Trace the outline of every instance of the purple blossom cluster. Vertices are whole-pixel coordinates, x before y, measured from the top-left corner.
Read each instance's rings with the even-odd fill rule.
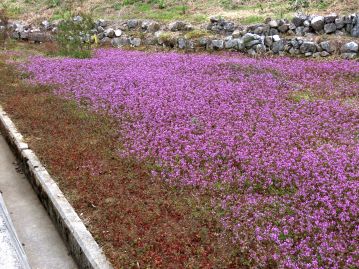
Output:
[[[359,80],[359,63],[354,61],[321,61],[284,58],[269,58],[255,59],[234,54],[216,55],[190,55],[171,53],[150,53],[115,50],[98,50],[92,59],[82,60],[59,58],[34,57],[25,66],[25,70],[32,73],[35,82],[61,85],[56,94],[90,104],[97,111],[105,111],[119,120],[119,132],[125,144],[118,154],[153,160],[153,175],[174,184],[192,186],[213,191],[213,207],[221,216],[221,221],[226,233],[235,245],[242,262],[253,267],[302,268],[359,268],[359,262]]]

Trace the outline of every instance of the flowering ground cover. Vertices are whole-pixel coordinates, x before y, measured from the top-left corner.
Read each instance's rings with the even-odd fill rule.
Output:
[[[172,53],[150,53],[115,50],[98,50],[92,59],[82,60],[55,58],[35,57],[22,67],[31,74],[32,81],[38,84],[57,84],[56,95],[77,101],[81,106],[89,106],[93,111],[104,112],[116,119],[118,136],[122,144],[115,149],[120,158],[134,158],[148,164],[154,184],[164,182],[176,187],[192,188],[200,193],[211,193],[211,210],[218,218],[221,224],[221,239],[231,245],[235,253],[237,267],[302,268],[358,268],[359,204],[359,63],[354,61],[319,61],[282,58],[269,58],[255,59],[234,54],[214,55],[188,55]]]

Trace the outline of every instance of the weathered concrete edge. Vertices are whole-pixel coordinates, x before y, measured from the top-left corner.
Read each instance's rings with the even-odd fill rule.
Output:
[[[27,257],[20,241],[19,240],[17,235],[9,213],[7,210],[6,205],[2,197],[1,192],[0,194],[0,214],[1,216],[2,214],[5,219],[5,225],[11,237],[13,245],[14,248],[20,263],[21,263],[21,268],[24,269],[31,269]]]
[[[23,166],[26,176],[56,227],[68,248],[70,253],[78,265],[82,269],[111,269],[113,268],[94,239],[81,220],[73,208],[69,203],[55,182],[35,154],[24,141],[23,136],[17,130],[14,124],[0,105],[0,131],[4,136],[16,156]]]

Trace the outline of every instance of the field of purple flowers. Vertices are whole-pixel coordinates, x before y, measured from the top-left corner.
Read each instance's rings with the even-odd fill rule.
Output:
[[[33,58],[24,67],[38,83],[59,85],[56,93],[67,98],[74,98],[81,104],[87,104],[97,111],[105,111],[119,120],[119,134],[124,138],[125,147],[117,150],[121,156],[135,156],[140,159],[151,160],[153,176],[179,186],[192,186],[198,189],[209,190],[213,193],[213,209],[220,217],[228,240],[232,241],[244,259],[243,264],[253,267],[306,268],[359,268],[359,258],[359,63],[354,61],[320,61],[283,58],[268,58],[256,59],[232,54],[218,55],[188,55],[172,53],[150,53],[115,50],[98,50],[92,59],[83,60],[37,57]]]

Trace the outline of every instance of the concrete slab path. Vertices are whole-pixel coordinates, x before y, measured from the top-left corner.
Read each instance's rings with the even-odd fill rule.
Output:
[[[2,197],[0,192],[0,268],[13,269],[31,269],[21,243],[18,238],[5,204]]]
[[[22,244],[31,267],[34,269],[76,269],[78,268],[72,258],[69,254],[61,238],[29,183],[23,174],[19,173],[16,164],[16,160],[5,141],[0,133],[0,189],[19,239]]]

